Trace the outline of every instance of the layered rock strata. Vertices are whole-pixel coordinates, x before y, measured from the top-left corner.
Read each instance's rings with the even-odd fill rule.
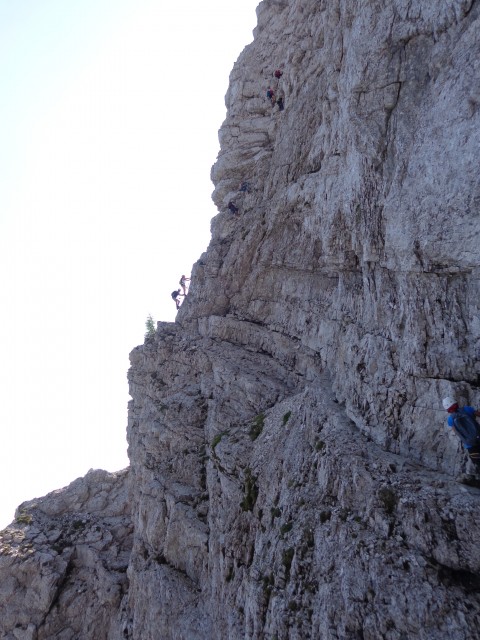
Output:
[[[122,547],[122,560],[131,551],[126,577],[108,565],[106,572],[118,586],[107,608],[87,614],[85,620],[102,620],[95,634],[88,625],[79,633],[74,609],[57,606],[57,618],[51,616],[51,592],[66,598],[58,581],[40,572],[42,547],[34,540],[32,558],[5,556],[0,575],[9,578],[27,566],[47,596],[33,608],[30,587],[8,597],[9,622],[0,622],[3,638],[45,638],[43,624],[58,638],[197,639],[342,640],[477,639],[480,619],[480,490],[456,483],[455,476],[466,469],[466,459],[456,437],[445,429],[441,396],[454,394],[463,402],[478,405],[480,365],[479,278],[480,9],[478,1],[264,0],[259,6],[254,42],[244,50],[231,72],[226,119],[220,131],[221,151],[212,172],[219,214],[213,219],[211,245],[194,267],[190,291],[174,323],[159,323],[156,334],[130,354],[129,474],[111,480],[132,492],[119,511],[133,525],[111,543]],[[271,84],[284,93],[285,110],[273,107],[264,95]],[[36,520],[18,525],[27,536]],[[238,217],[227,211],[229,200],[239,207]],[[271,73],[277,68],[284,70],[278,86]],[[25,616],[20,620],[17,607],[28,600]],[[249,181],[250,190],[239,193],[240,182]],[[70,636],[54,626],[61,619]],[[69,548],[84,548],[82,538]]]

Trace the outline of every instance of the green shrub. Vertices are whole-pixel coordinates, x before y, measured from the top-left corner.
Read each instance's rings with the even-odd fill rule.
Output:
[[[245,474],[244,492],[245,492],[244,498],[240,504],[241,508],[245,511],[252,511],[256,502],[258,495],[258,487],[256,483],[257,478],[251,474],[251,470],[247,467]]]
[[[211,446],[214,451],[216,447],[220,442],[224,434],[225,433],[219,433],[221,434],[217,434],[214,438],[211,445]]]
[[[23,511],[19,514],[20,515],[16,517],[15,522],[19,524],[30,524],[34,520],[33,519],[32,515],[24,511]]]
[[[294,549],[292,548],[288,548],[290,549],[285,550],[282,555],[282,563],[285,567],[286,581],[289,581],[291,567],[294,555]]]
[[[145,340],[150,339],[154,337],[156,332],[154,320],[151,314],[149,314],[145,323],[146,329],[145,336]]]
[[[282,510],[278,507],[272,507],[271,509],[271,513],[272,519],[280,517],[282,514]]]
[[[263,430],[265,418],[265,415],[262,413],[255,417],[251,427],[249,434],[252,441],[256,440]]]
[[[394,491],[387,487],[382,487],[378,492],[378,496],[387,514],[392,514],[396,507],[397,501],[397,497]]]
[[[293,523],[294,522],[290,521],[281,526],[280,531],[280,532],[282,535],[289,532],[292,528],[293,527]]]
[[[288,411],[283,417],[283,426],[285,426],[286,425],[288,421],[291,416],[291,411]]]

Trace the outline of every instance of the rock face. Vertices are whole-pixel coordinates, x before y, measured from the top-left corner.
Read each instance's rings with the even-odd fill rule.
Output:
[[[0,630],[2,639],[31,640],[94,638],[121,638],[120,610],[122,598],[128,584],[126,574],[132,543],[131,503],[126,471],[110,474],[103,471],[90,471],[85,478],[78,479],[65,489],[56,491],[38,500],[23,503],[17,510],[14,523],[0,533]]]
[[[447,432],[440,398],[447,394],[473,405],[480,405],[479,232],[480,222],[480,4],[474,0],[337,0],[264,0],[259,6],[254,42],[243,51],[231,74],[226,119],[220,131],[221,151],[212,172],[219,214],[213,219],[211,245],[194,267],[191,288],[174,324],[159,323],[155,336],[132,352],[129,379],[132,398],[128,428],[130,469],[118,475],[90,475],[68,487],[59,506],[55,495],[25,506],[2,536],[0,638],[125,638],[131,640],[263,640],[477,639],[480,611],[480,491],[453,480],[468,464],[455,435]],[[264,95],[269,85],[284,93],[285,110],[271,105]],[[100,492],[116,494],[101,507]],[[227,210],[229,200],[240,209],[237,217]],[[249,181],[249,190],[238,192],[241,181]],[[272,72],[283,69],[278,86]],[[53,552],[59,538],[65,548]]]

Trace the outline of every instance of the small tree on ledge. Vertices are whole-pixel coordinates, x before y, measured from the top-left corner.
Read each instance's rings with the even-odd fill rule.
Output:
[[[150,339],[151,339],[155,336],[155,332],[156,332],[154,320],[151,314],[149,314],[145,323],[146,329],[145,336],[145,340]]]

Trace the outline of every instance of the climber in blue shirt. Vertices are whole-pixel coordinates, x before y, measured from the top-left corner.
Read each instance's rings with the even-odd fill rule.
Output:
[[[447,421],[449,427],[453,428],[455,432],[462,442],[469,455],[470,459],[475,465],[477,472],[480,472],[480,426],[475,418],[480,416],[480,411],[470,406],[465,406],[461,408],[455,399],[451,397],[445,397],[442,402],[444,408],[449,414]]]

